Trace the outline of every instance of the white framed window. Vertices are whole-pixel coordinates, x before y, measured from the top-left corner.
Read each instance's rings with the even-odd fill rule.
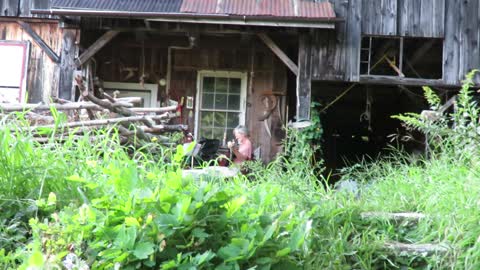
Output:
[[[0,62],[0,102],[18,103],[26,101],[26,85],[27,69],[29,50],[30,46],[29,42],[9,41],[0,41],[0,59],[3,59]]]
[[[158,84],[144,84],[142,85],[138,83],[109,82],[103,82],[103,88],[105,92],[111,95],[116,91],[120,92],[116,97],[141,97],[142,99],[141,107],[157,107]]]
[[[198,141],[198,138],[217,139],[223,142],[225,138],[228,141],[233,138],[233,129],[240,124],[245,124],[246,98],[246,94],[247,74],[240,72],[204,71],[199,71],[197,81],[196,114],[195,137]]]

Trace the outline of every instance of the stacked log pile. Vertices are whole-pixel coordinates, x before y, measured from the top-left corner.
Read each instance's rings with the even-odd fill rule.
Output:
[[[77,102],[56,99],[50,104],[26,104],[0,103],[0,112],[5,115],[14,112],[24,112],[24,116],[29,122],[28,130],[34,134],[34,138],[40,142],[46,142],[52,139],[50,134],[45,136],[45,130],[54,130],[58,140],[65,138],[65,134],[74,134],[78,136],[99,128],[114,126],[118,131],[123,142],[134,142],[141,145],[147,142],[169,143],[168,137],[163,135],[170,132],[186,132],[187,125],[172,125],[168,122],[177,116],[175,112],[177,108],[176,106],[154,108],[134,107],[141,102],[141,98],[116,98],[102,92],[101,98],[96,96],[85,87],[81,77],[76,77],[76,82],[81,94],[81,100]],[[59,111],[64,112],[67,117],[66,121],[55,121],[54,115]]]

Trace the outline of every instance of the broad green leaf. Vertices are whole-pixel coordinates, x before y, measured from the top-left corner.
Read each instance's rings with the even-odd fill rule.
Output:
[[[288,248],[285,248],[276,252],[276,257],[282,257],[288,255],[291,251],[291,249],[287,247]]]
[[[297,227],[292,234],[288,246],[291,250],[297,250],[303,243],[305,239],[305,225],[303,225]]]
[[[202,254],[199,254],[195,256],[194,261],[197,265],[200,265],[211,260],[212,259],[217,255],[210,250],[207,251]]]
[[[67,176],[67,180],[74,182],[79,182],[86,183],[87,181],[83,178],[77,175],[72,175],[68,177]]]
[[[122,254],[114,259],[114,262],[122,262],[128,258],[129,254],[128,252],[123,252]]]
[[[273,259],[269,257],[263,257],[256,259],[256,263],[259,264],[263,265],[264,264],[271,264],[273,261]]]
[[[193,228],[192,235],[197,238],[204,239],[210,236],[208,233],[206,233],[204,228],[195,228],[194,230]]]
[[[116,246],[120,247],[123,250],[132,250],[134,246],[136,237],[136,228],[134,227],[129,227],[127,228],[123,225],[120,229],[114,242]]]
[[[242,196],[235,198],[224,205],[224,206],[227,210],[227,217],[232,217],[242,206],[246,201],[246,196]]]
[[[233,258],[237,258],[241,254],[242,250],[241,248],[235,245],[231,244],[228,245],[219,249],[217,253],[218,256],[223,259],[226,260]]]
[[[137,219],[133,217],[126,217],[125,220],[125,225],[129,227],[133,226],[136,227],[140,227],[140,225]]]
[[[176,260],[171,260],[167,262],[162,264],[161,267],[162,270],[166,270],[175,268],[177,265],[175,261]]]
[[[278,226],[278,220],[277,220],[274,222],[269,226],[268,227],[261,243],[262,244],[263,244],[270,239],[277,228]]]
[[[31,269],[30,267],[39,268],[43,267],[44,263],[44,261],[43,254],[39,251],[34,251],[28,261],[28,268]]]
[[[154,251],[153,246],[154,248],[154,244],[150,242],[143,242],[136,244],[134,251],[133,250],[133,255],[139,259],[147,259],[149,255],[153,253]]]
[[[282,213],[280,218],[283,219],[289,216],[290,216],[290,215],[295,209],[295,205],[293,204],[289,204],[291,205],[288,205],[286,209]]]
[[[48,206],[55,205],[57,200],[56,194],[52,192],[50,192],[47,200],[47,204]]]

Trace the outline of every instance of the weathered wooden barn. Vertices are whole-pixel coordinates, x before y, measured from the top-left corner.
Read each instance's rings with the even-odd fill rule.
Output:
[[[338,167],[342,157],[354,154],[374,154],[386,145],[386,136],[396,131],[400,124],[389,118],[392,114],[424,108],[420,87],[429,84],[446,98],[452,95],[466,73],[480,64],[480,27],[478,23],[480,5],[478,0],[342,0],[319,1],[297,0],[1,0],[0,51],[2,58],[12,55],[11,44],[19,47],[15,52],[24,58],[0,63],[0,92],[7,100],[13,96],[22,101],[48,101],[52,95],[75,100],[74,73],[83,70],[83,74],[102,82],[104,89],[119,90],[121,95],[134,95],[143,97],[146,106],[159,106],[166,103],[180,103],[182,116],[178,121],[188,125],[194,136],[229,140],[233,127],[244,123],[250,128],[253,141],[264,161],[270,160],[280,151],[284,125],[289,121],[309,120],[311,100],[320,102],[325,133],[325,154],[330,167]]]

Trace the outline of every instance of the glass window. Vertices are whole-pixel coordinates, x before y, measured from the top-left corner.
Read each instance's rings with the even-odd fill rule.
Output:
[[[236,126],[240,124],[240,120],[244,113],[241,107],[241,101],[242,97],[241,92],[242,79],[238,78],[232,78],[224,76],[202,76],[202,86],[200,90],[201,101],[199,111],[199,116],[198,138],[218,139],[223,142],[225,137],[227,141],[233,139],[232,131]]]

